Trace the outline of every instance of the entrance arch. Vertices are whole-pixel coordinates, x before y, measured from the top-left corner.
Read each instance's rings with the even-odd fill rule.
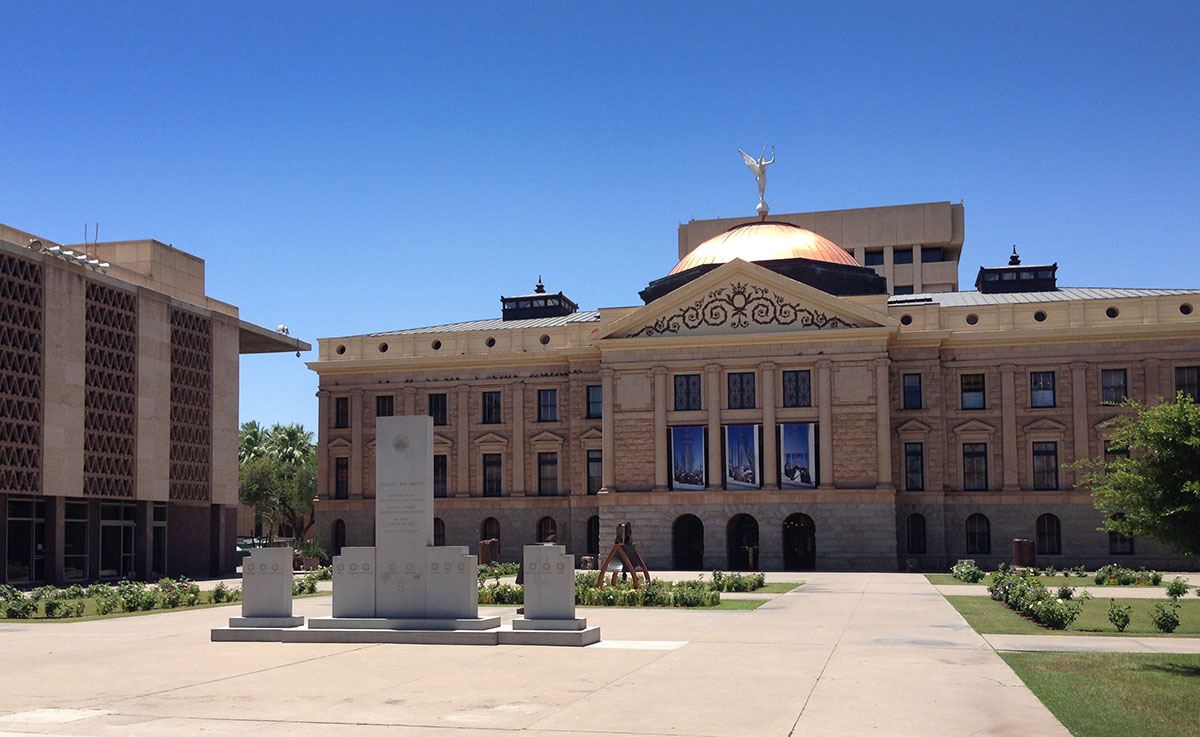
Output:
[[[752,515],[741,513],[732,517],[727,524],[727,542],[728,564],[730,570],[738,571],[751,570],[759,568],[759,529],[757,521]]]
[[[699,518],[691,514],[683,514],[674,521],[672,533],[673,555],[673,569],[678,570],[703,570],[703,524]]]
[[[336,519],[332,526],[332,555],[335,556],[341,555],[342,548],[346,545],[346,526],[344,520],[340,519]]]
[[[815,570],[815,525],[813,521],[808,515],[801,513],[795,513],[786,518],[783,524],[783,535],[784,569],[791,571],[808,571]]]

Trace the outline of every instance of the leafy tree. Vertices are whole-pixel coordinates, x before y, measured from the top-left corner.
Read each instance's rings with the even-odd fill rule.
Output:
[[[254,508],[258,517],[269,526],[271,539],[280,523],[290,527],[294,538],[300,541],[310,531],[315,521],[311,514],[316,490],[317,455],[312,433],[304,430],[302,426],[276,424],[267,430],[253,420],[241,425],[239,436],[239,495],[241,502]]]
[[[1071,466],[1083,471],[1079,485],[1091,488],[1095,505],[1106,517],[1103,529],[1131,536],[1142,536],[1156,539],[1186,555],[1200,555],[1200,408],[1181,392],[1174,401],[1149,407],[1130,401],[1125,404],[1136,414],[1115,417],[1100,426],[1112,430],[1107,439],[1110,447],[1128,448],[1129,455],[1106,462],[1102,459],[1082,459]]]
[[[241,465],[239,471],[239,498],[242,503],[254,508],[257,516],[267,525],[269,539],[273,540],[275,529],[282,517],[281,493],[286,485],[284,465],[277,459],[269,456],[250,457]]]

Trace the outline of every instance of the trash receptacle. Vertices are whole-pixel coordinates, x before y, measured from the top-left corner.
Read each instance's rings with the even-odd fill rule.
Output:
[[[1013,547],[1013,565],[1019,567],[1027,568],[1036,566],[1036,550],[1034,541],[1027,539],[1013,539],[1012,543]]]

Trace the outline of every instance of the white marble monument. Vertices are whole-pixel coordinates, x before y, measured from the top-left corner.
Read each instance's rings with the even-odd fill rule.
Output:
[[[255,549],[243,562],[243,582],[242,617],[230,617],[230,627],[297,627],[303,624],[305,618],[292,615],[293,577],[292,568],[293,550],[289,547]]]
[[[501,644],[534,644],[585,645],[600,641],[599,627],[587,627],[587,619],[575,617],[575,573],[573,556],[566,554],[565,546],[553,544],[534,544],[523,547],[524,617],[515,619],[511,623],[512,633],[502,633]]]

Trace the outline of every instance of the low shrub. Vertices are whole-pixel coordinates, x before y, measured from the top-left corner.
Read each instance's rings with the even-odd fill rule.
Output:
[[[1154,612],[1151,615],[1151,620],[1158,631],[1167,634],[1172,633],[1178,626],[1180,622],[1178,611],[1179,605],[1173,600],[1168,603],[1161,602],[1156,603]]]
[[[973,559],[968,559],[960,561],[951,568],[952,575],[958,580],[968,583],[977,583],[983,580],[985,576],[985,572],[978,567]]]
[[[223,603],[230,600],[230,590],[225,586],[224,582],[219,582],[214,588],[211,594],[211,599],[213,603]]]
[[[515,575],[520,571],[520,564],[515,562],[504,563],[498,562],[493,563],[479,564],[479,568],[478,575],[481,580],[491,578],[497,579],[504,576]]]
[[[714,570],[711,579],[711,590],[730,592],[747,592],[752,591],[765,585],[765,573],[728,573],[718,570]]]
[[[316,593],[317,589],[317,584],[320,579],[316,572],[311,572],[302,577],[293,579],[293,595],[297,596]]]
[[[1132,605],[1121,605],[1117,604],[1115,599],[1110,599],[1110,603],[1107,612],[1109,621],[1117,628],[1118,632],[1123,632],[1129,624],[1131,620]]]
[[[1186,595],[1190,587],[1185,578],[1177,577],[1169,583],[1166,588],[1166,595],[1174,601]]]
[[[18,590],[11,587],[4,587],[12,591],[3,591],[0,600],[0,615],[8,619],[25,619],[32,618],[37,610],[37,603]]]
[[[1101,585],[1157,585],[1162,582],[1163,575],[1159,572],[1142,568],[1137,571],[1112,563],[1099,568],[1096,572],[1094,578],[1096,584]]]
[[[1080,577],[1085,577],[1086,573],[1085,569],[1083,565],[1079,565],[1070,569],[1071,576]]]
[[[1057,592],[1057,598],[1065,601],[1073,599],[1075,589],[1065,584],[1058,587]]]
[[[1010,568],[1004,568],[994,573],[988,589],[992,599],[1002,602],[1022,615],[1053,629],[1066,629],[1078,616],[1082,608],[1082,603],[1091,597],[1086,593],[1077,601],[1064,600],[1051,594],[1036,576],[1029,571],[1022,571]]]

